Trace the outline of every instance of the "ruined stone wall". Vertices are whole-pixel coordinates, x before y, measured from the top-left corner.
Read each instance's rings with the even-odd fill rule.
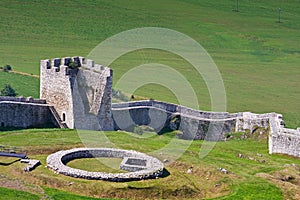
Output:
[[[176,129],[182,131],[183,135],[181,137],[185,139],[197,139],[216,140],[220,140],[224,138],[225,133],[231,132],[235,130],[237,114],[232,114],[225,112],[208,112],[196,110],[179,105],[156,101],[138,101],[134,102],[130,102],[113,104],[112,108],[115,130],[131,130],[133,126],[140,125],[146,125],[151,127],[158,131],[162,130],[164,128]]]
[[[233,113],[233,114],[226,112],[214,112],[197,110],[180,105],[169,103],[158,101],[150,100],[147,100],[143,101],[126,102],[122,103],[115,103],[111,106],[113,110],[117,110],[122,108],[143,107],[153,107],[164,110],[171,113],[179,113],[183,115],[187,115],[199,118],[216,119],[218,119],[233,118],[238,116],[238,113]]]
[[[272,117],[271,119],[270,117],[270,125],[269,146],[269,152],[270,154],[277,153],[286,154],[298,157],[300,157],[300,130],[299,128],[295,130],[294,129],[290,129],[284,128],[281,122],[281,118],[276,117]]]
[[[112,111],[114,122],[114,129],[117,130],[123,130],[132,131],[134,127],[135,126],[146,125],[151,127],[155,129],[156,133],[163,129],[161,128],[168,127],[170,120],[172,116],[172,113],[165,110],[150,106],[135,106],[137,107],[132,107],[116,108],[112,109]]]
[[[44,104],[39,104],[26,102],[10,101],[0,101],[0,113],[6,113],[0,115],[0,126],[3,127],[16,127],[20,128],[47,127],[58,127],[58,125],[53,116],[48,106]],[[14,100],[18,100],[20,99],[16,99]]]
[[[61,119],[66,123],[69,128],[87,129],[96,130],[113,130],[113,123],[111,115],[111,101],[112,79],[112,72],[108,67],[104,67],[100,65],[94,64],[94,61],[86,59],[83,57],[67,57],[62,59],[58,58],[50,60],[42,60],[40,66],[41,70],[40,74],[41,78],[40,85],[40,98],[46,100],[48,104],[54,106]],[[72,66],[75,62],[76,67]]]
[[[238,114],[237,119],[236,127],[235,131],[238,132],[242,132],[246,130],[249,130],[250,133],[253,133],[257,128],[261,128],[268,129],[270,124],[270,119],[273,117],[277,118],[280,122],[281,125],[284,125],[284,123],[282,119],[282,115],[280,114],[275,113],[257,114],[249,112],[242,112]]]
[[[130,130],[133,126],[140,125],[147,125],[159,131],[164,128],[173,126],[173,129],[177,129],[183,132],[182,138],[187,139],[216,140],[220,140],[224,139],[224,135],[229,132],[243,132],[248,131],[252,133],[258,128],[262,128],[270,131],[270,136],[269,143],[270,153],[281,153],[298,156],[300,151],[300,129],[294,130],[284,128],[284,122],[281,114],[274,113],[258,114],[247,112],[234,113],[220,112],[209,112],[192,109],[179,105],[156,101],[135,101],[137,102],[116,103],[112,105],[112,109],[115,129]],[[179,126],[173,123],[176,118],[180,121]],[[270,120],[276,121],[273,124]]]

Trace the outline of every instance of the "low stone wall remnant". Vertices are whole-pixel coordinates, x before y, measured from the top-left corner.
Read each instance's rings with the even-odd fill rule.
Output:
[[[163,174],[164,166],[158,159],[136,151],[130,150],[126,150],[107,148],[76,148],[70,150],[60,151],[50,155],[47,158],[47,167],[56,172],[64,175],[79,178],[94,180],[102,180],[118,182],[137,180],[153,178],[159,177]],[[65,165],[72,160],[82,158],[96,158],[98,157],[102,157],[123,158],[123,161],[120,167],[121,169],[131,171],[127,173],[115,173],[93,172],[72,168]],[[135,163],[131,164],[127,159],[132,159]],[[145,164],[144,166],[141,164]],[[139,165],[137,164],[142,163]]]

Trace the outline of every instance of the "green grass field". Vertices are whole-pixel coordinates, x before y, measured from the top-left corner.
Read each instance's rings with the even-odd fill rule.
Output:
[[[300,61],[300,2],[296,0],[283,1],[275,0],[239,0],[239,12],[233,12],[237,0],[151,0],[112,0],[41,1],[1,0],[0,5],[0,66],[10,64],[15,71],[27,73],[27,75],[0,72],[0,89],[9,82],[19,95],[39,97],[39,79],[29,75],[39,75],[39,60],[43,59],[76,55],[87,56],[94,47],[110,36],[129,29],[145,27],[160,27],[172,29],[184,33],[199,42],[211,55],[222,75],[227,94],[227,110],[231,112],[248,111],[260,113],[269,112],[282,113],[287,126],[293,128],[300,126],[300,75],[299,71]],[[194,141],[180,159],[167,165],[166,169],[170,172],[169,176],[160,179],[125,183],[110,183],[99,181],[87,181],[56,175],[44,167],[47,155],[59,150],[83,146],[82,142],[75,131],[69,130],[32,129],[27,130],[0,132],[0,144],[21,146],[26,148],[30,157],[40,159],[43,165],[29,174],[22,171],[24,165],[18,162],[7,166],[12,160],[0,158],[0,179],[9,185],[1,185],[15,190],[0,188],[0,199],[36,199],[40,198],[65,199],[89,199],[93,197],[110,198],[153,199],[184,199],[214,198],[221,199],[294,199],[299,195],[299,182],[281,182],[287,170],[299,181],[299,172],[285,167],[285,164],[300,164],[300,160],[282,155],[268,155],[267,139],[234,140],[218,143],[210,154],[202,160],[198,156],[202,141]],[[114,84],[130,69],[145,63],[160,63],[170,66],[182,74],[192,85],[198,98],[200,109],[210,110],[211,99],[205,83],[192,66],[181,58],[170,53],[151,49],[146,49],[126,54],[117,60],[110,66],[114,71]],[[119,148],[132,149],[148,153],[160,148],[169,143],[174,137],[173,133],[148,138],[136,137],[126,133],[106,132],[107,137]],[[179,103],[174,94],[166,88],[155,84],[149,84],[138,89],[133,95],[171,102]],[[266,162],[261,162],[236,157],[240,153]],[[97,168],[103,170],[93,159],[85,169]],[[218,171],[219,166],[228,169],[231,173],[223,174]],[[281,10],[281,23],[277,23],[279,6]],[[192,165],[194,170],[193,174],[184,173]],[[78,161],[69,164],[80,167],[83,162]],[[180,144],[185,142],[175,139]]]
[[[18,96],[22,96],[27,97],[31,96],[35,98],[39,98],[39,79],[34,77],[26,76],[18,74],[15,74],[11,72],[7,73],[8,72],[0,72],[0,85],[1,91],[5,84],[9,83],[11,85],[18,95]]]
[[[12,183],[17,188],[41,197],[44,194],[58,198],[61,194],[66,199],[71,199],[73,194],[84,196],[107,198],[135,198],[139,199],[180,198],[190,198],[194,199],[218,197],[222,199],[277,199],[290,198],[299,193],[288,193],[277,181],[296,187],[300,172],[295,171],[288,173],[296,179],[285,182],[279,180],[285,175],[275,176],[275,174],[286,168],[286,164],[294,163],[300,165],[300,160],[282,155],[268,155],[266,137],[253,139],[249,138],[245,140],[236,139],[217,143],[214,149],[204,159],[200,159],[198,155],[203,141],[193,141],[184,154],[176,161],[171,160],[165,166],[170,175],[163,178],[152,180],[117,183],[101,181],[95,181],[78,179],[55,174],[44,166],[48,155],[59,150],[83,146],[77,132],[73,130],[45,129],[31,129],[31,130],[0,132],[0,144],[21,146],[27,149],[28,154],[31,158],[40,159],[43,164],[30,173],[24,173],[22,170],[25,165],[18,162],[7,164],[16,159],[6,158],[0,158],[0,168],[1,180],[6,180],[7,184]],[[174,138],[174,134],[154,135],[149,138],[135,137],[131,134],[120,132],[105,132],[106,137],[113,143],[115,148],[132,149],[150,154],[174,140],[178,145],[186,143],[186,141]],[[85,163],[80,160],[71,162],[69,166],[90,170],[112,170],[102,166],[105,161],[97,163],[97,159]],[[89,139],[94,142],[99,133],[91,132]],[[228,170],[229,174],[224,174],[219,171],[220,167]],[[256,159],[239,158],[238,153]],[[192,166],[194,172],[189,174],[185,171]],[[275,179],[266,179],[273,174]],[[10,195],[18,196],[18,191]],[[79,196],[75,198],[82,199]],[[111,161],[114,163],[119,161]]]
[[[273,112],[283,113],[288,127],[294,127],[300,126],[300,94],[298,90],[300,86],[298,69],[300,62],[299,39],[300,31],[300,3],[296,0],[286,1],[270,0],[259,1],[239,0],[239,12],[232,12],[237,1],[209,0],[167,0],[162,2],[158,0],[148,1],[135,0],[129,1],[118,0],[114,1],[40,1],[12,1],[2,0],[0,4],[1,21],[0,32],[0,65],[10,64],[14,70],[39,75],[39,59],[79,55],[85,56],[99,43],[110,36],[129,29],[143,27],[162,27],[171,29],[184,33],[199,42],[210,54],[216,63],[223,77],[227,96],[227,107],[229,112],[250,111],[259,113],[268,112]],[[144,63],[157,62],[171,66],[183,74],[193,87],[199,100],[200,109],[210,110],[210,96],[202,79],[189,64],[172,54],[159,52],[152,50],[142,50],[122,57],[111,65],[114,71],[114,84],[129,69]],[[178,102],[173,93],[164,87],[153,85],[145,85],[134,94],[170,102]],[[20,91],[20,95],[37,97],[36,85]],[[11,84],[21,87],[17,77],[13,78],[6,77]],[[282,10],[281,15],[281,23],[277,23],[278,11],[279,6]]]

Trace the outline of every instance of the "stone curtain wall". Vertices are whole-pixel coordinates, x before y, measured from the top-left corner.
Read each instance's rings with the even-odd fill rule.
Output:
[[[29,103],[42,104],[46,104],[46,100],[39,99],[35,99],[31,97],[14,97],[4,96],[0,96],[0,102],[4,101],[15,102],[22,102]]]
[[[69,128],[87,129],[96,130],[113,130],[113,123],[111,115],[112,71],[108,67],[104,67],[100,65],[94,64],[94,61],[80,57],[67,57],[62,59],[58,58],[50,60],[42,60],[40,67],[41,71],[40,92],[40,98],[46,99],[47,103],[53,106],[61,118],[66,123]],[[76,63],[77,67],[75,69],[69,66],[71,62]]]
[[[158,131],[162,130],[164,128],[169,128],[182,131],[183,135],[182,136],[183,139],[195,139],[220,140],[224,138],[225,133],[235,131],[237,114],[232,114],[225,112],[208,112],[197,110],[174,104],[150,100],[148,101],[141,101],[121,103],[112,104],[112,110],[115,130],[131,130],[133,126],[140,125],[146,125],[151,127]],[[173,123],[176,117],[180,122],[180,127]]]
[[[300,130],[299,128],[295,130],[294,129],[290,129],[284,128],[281,122],[282,117],[278,116],[280,117],[273,116],[270,120],[270,125],[269,146],[269,152],[270,154],[277,153],[286,154],[298,157],[300,157]]]
[[[223,140],[226,133],[231,132],[243,132],[248,131],[252,133],[258,128],[262,128],[270,131],[269,140],[269,153],[282,153],[300,157],[300,129],[295,130],[284,128],[284,122],[281,114],[274,113],[258,114],[247,112],[231,113],[209,112],[191,109],[183,106],[157,101],[135,101],[137,102],[116,103],[112,105],[113,118],[116,130],[122,129],[124,130],[129,129],[133,126],[138,125],[148,125],[160,131],[163,127],[170,127],[175,116],[180,119],[180,127],[174,128],[183,131],[183,139],[190,139]]]
[[[59,127],[53,116],[50,110],[48,105],[46,104],[44,100],[35,99],[29,98],[20,98],[4,97],[0,97],[0,112],[4,114],[0,114],[0,126],[5,127],[16,127],[20,128],[39,127]]]
[[[232,114],[227,112],[213,112],[197,110],[180,105],[169,103],[159,101],[151,100],[146,100],[142,101],[137,101],[121,103],[116,103],[112,104],[112,109],[115,110],[123,108],[140,107],[153,107],[164,110],[171,113],[181,113],[185,115],[190,115],[195,117],[204,118],[218,119],[231,118],[237,117],[239,115],[236,113]]]

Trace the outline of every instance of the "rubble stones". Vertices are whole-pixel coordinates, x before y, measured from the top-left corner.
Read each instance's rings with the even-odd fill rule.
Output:
[[[37,166],[41,164],[39,160],[31,159],[21,159],[20,162],[23,163],[27,163],[27,165],[24,169],[25,172],[27,172],[31,171],[37,167]]]

